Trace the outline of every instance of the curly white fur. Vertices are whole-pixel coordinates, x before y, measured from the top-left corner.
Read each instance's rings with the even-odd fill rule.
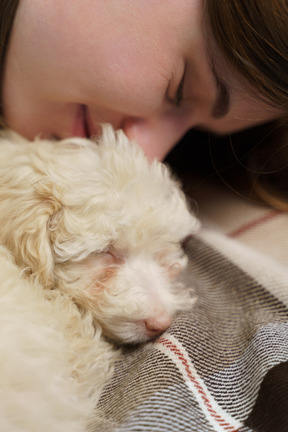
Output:
[[[149,164],[138,146],[130,143],[123,133],[107,127],[98,142],[75,138],[56,142],[45,140],[28,141],[11,132],[5,132],[0,141],[0,259],[2,267],[0,278],[0,430],[12,432],[83,431],[97,401],[104,383],[110,376],[117,351],[102,335],[121,342],[143,342],[157,335],[168,327],[174,314],[187,307],[188,294],[178,288],[177,275],[185,266],[186,258],[180,244],[188,236],[198,231],[199,223],[189,210],[183,193],[164,165],[157,162]]]

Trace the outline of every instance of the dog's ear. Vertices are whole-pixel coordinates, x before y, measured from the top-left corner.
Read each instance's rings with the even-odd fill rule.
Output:
[[[10,208],[10,212],[11,217],[6,229],[3,230],[5,237],[3,241],[14,256],[16,263],[28,274],[32,277],[38,279],[41,284],[48,288],[53,286],[54,255],[50,239],[49,227],[51,218],[55,217],[61,211],[62,203],[60,198],[61,194],[56,185],[48,181],[40,181],[32,186],[29,193],[23,190],[23,197],[18,196],[14,205],[13,216]]]

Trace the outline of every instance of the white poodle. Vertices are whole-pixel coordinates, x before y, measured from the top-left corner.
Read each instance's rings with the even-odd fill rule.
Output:
[[[76,138],[59,141],[37,140],[30,142],[11,132],[2,133],[0,140],[0,273],[0,432],[75,432],[87,430],[88,420],[92,415],[104,383],[111,375],[118,352],[111,340],[127,343],[144,342],[155,337],[168,328],[175,313],[187,307],[189,294],[180,288],[177,276],[187,262],[181,246],[186,237],[197,232],[199,223],[189,210],[183,193],[164,165],[155,161],[150,165],[136,144],[131,144],[122,132],[114,133],[111,127],[105,127],[101,138],[97,142]]]

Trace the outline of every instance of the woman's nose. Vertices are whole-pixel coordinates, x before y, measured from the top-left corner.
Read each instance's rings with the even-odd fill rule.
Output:
[[[133,118],[125,119],[121,127],[129,138],[135,140],[142,148],[148,159],[152,161],[154,159],[163,160],[169,152],[177,143],[181,138],[192,126],[189,121],[181,119],[171,119],[171,117],[163,118],[143,119]]]

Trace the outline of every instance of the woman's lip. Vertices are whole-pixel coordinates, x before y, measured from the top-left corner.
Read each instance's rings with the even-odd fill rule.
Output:
[[[98,124],[97,127],[94,127],[87,106],[79,103],[76,113],[72,130],[72,136],[86,138],[96,137],[100,135],[101,133],[101,128]]]
[[[86,138],[88,134],[87,132],[86,119],[86,106],[84,105],[78,105],[77,108],[72,129],[72,136],[84,138]]]
[[[96,123],[93,124],[88,107],[86,107],[85,112],[85,125],[88,137],[93,139],[94,138],[99,137],[101,134],[101,127],[98,123],[94,124]]]

